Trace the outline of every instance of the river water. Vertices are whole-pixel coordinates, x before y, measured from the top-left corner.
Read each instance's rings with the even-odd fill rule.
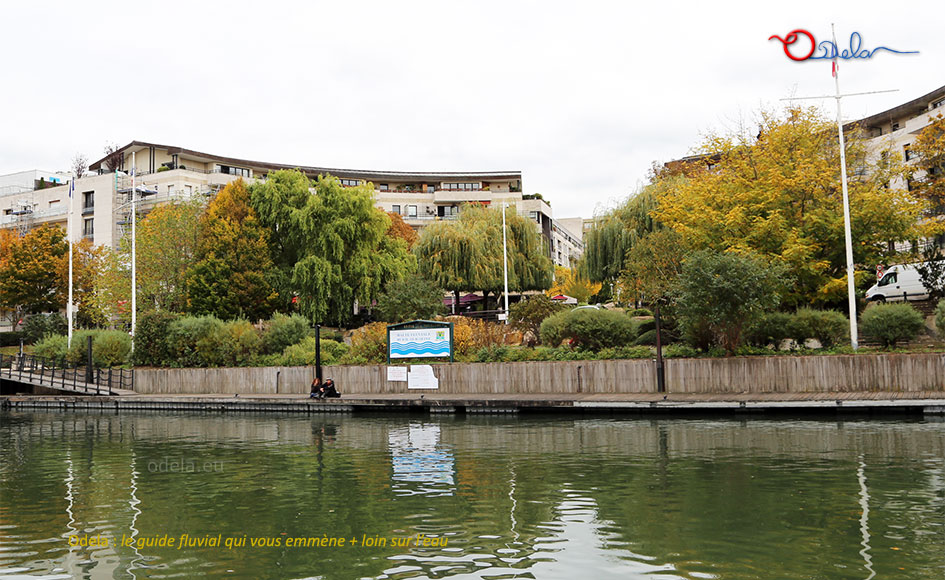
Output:
[[[2,412],[0,418],[0,578],[485,578],[830,579],[909,578],[942,580],[945,576],[945,421],[809,421],[523,417],[334,416],[50,413]]]

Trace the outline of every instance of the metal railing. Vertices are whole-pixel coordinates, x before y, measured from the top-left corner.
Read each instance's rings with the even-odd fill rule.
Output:
[[[48,358],[25,354],[7,355],[0,354],[0,377],[14,381],[27,382],[33,385],[98,395],[114,395],[113,389],[123,389],[134,390],[134,370],[118,368],[90,368],[84,365],[68,365],[64,359]]]

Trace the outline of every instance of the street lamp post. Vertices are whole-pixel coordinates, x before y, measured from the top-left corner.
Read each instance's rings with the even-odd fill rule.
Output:
[[[506,201],[503,205],[502,219],[503,217],[503,251],[504,273],[504,304],[505,324],[509,325],[509,320],[508,316],[509,312],[508,283],[508,269],[507,246],[506,221],[506,212],[509,204]]]

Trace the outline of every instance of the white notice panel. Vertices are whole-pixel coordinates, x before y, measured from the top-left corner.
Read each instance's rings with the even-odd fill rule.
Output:
[[[387,366],[387,381],[408,381],[407,366]]]
[[[438,379],[434,374],[432,365],[411,365],[408,377],[408,389],[438,389]]]

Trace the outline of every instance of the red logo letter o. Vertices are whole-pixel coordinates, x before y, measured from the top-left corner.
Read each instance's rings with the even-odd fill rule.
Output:
[[[816,41],[811,33],[803,29],[796,29],[792,31],[783,39],[776,35],[769,36],[769,41],[776,38],[783,43],[783,49],[786,55],[791,59],[795,61],[802,61],[807,59],[814,54],[816,46]],[[799,34],[807,36],[811,43],[810,51],[805,55],[801,57],[795,57],[789,50],[789,45],[794,44],[798,39]]]

